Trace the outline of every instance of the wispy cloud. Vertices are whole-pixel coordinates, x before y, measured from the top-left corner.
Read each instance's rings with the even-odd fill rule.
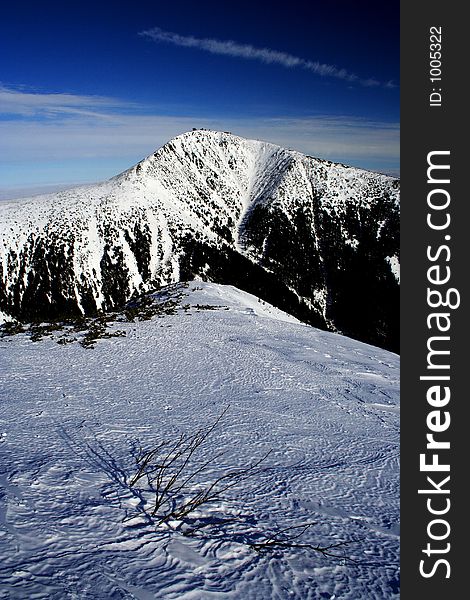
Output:
[[[157,27],[138,33],[142,36],[146,37],[156,42],[167,43],[182,47],[194,48],[215,54],[260,61],[267,64],[276,64],[288,68],[299,68],[307,70],[318,76],[331,77],[368,87],[396,87],[392,82],[381,82],[374,78],[363,78],[342,68],[316,61],[308,60],[280,51],[268,48],[258,48],[249,44],[241,44],[231,40],[220,40],[209,38],[197,38],[193,36],[184,36],[177,33],[166,31]]]
[[[114,98],[89,95],[78,95],[66,93],[41,93],[10,87],[0,84],[0,114],[13,115],[24,117],[54,117],[60,115],[68,115],[89,116],[95,118],[107,118],[109,111],[125,108],[129,109],[131,103],[124,103]]]

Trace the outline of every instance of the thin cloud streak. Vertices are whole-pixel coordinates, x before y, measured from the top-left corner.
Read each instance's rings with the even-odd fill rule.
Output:
[[[209,38],[197,38],[193,36],[185,36],[156,27],[151,29],[140,32],[139,35],[160,43],[167,43],[181,47],[194,48],[215,54],[260,61],[266,64],[277,64],[287,68],[301,68],[309,71],[316,75],[326,77],[333,77],[351,83],[356,83],[366,87],[383,87],[390,88],[395,87],[392,81],[383,83],[373,78],[364,79],[346,70],[332,65],[304,59],[284,52],[268,48],[258,48],[248,44],[241,44],[231,40],[220,40]]]
[[[22,117],[32,117],[56,115],[60,113],[65,114],[87,116],[98,118],[108,118],[107,112],[125,108],[129,110],[132,105],[110,97],[71,94],[65,93],[47,93],[27,92],[0,84],[0,114],[15,115]]]

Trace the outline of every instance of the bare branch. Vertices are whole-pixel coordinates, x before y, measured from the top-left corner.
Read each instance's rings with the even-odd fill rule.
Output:
[[[162,441],[149,450],[139,448],[136,459],[137,470],[129,481],[129,490],[144,480],[148,483],[146,489],[139,488],[142,499],[151,494],[151,509],[140,508],[147,518],[158,527],[173,521],[182,521],[186,526],[191,521],[190,516],[202,506],[220,501],[224,493],[239,485],[247,479],[268,469],[258,467],[271,455],[272,449],[246,467],[232,469],[212,478],[208,483],[197,485],[197,478],[203,474],[225,454],[225,450],[214,454],[199,464],[195,463],[195,454],[218,425],[229,409],[227,406],[210,426],[198,430],[191,434],[182,433],[173,441]],[[358,562],[337,550],[357,541],[357,540],[342,541],[325,547],[301,541],[304,535],[316,523],[308,522],[297,525],[292,525],[271,533],[260,533],[264,538],[252,541],[248,538],[254,534],[229,533],[258,552],[269,551],[276,548],[309,550],[321,553],[325,556],[347,560],[354,563]],[[209,529],[209,535],[216,535],[224,525],[223,535],[229,535],[225,528],[228,524],[241,523],[239,518],[220,518],[215,525],[213,521],[204,519],[197,525],[188,530],[181,532],[185,535],[194,535],[202,529]]]

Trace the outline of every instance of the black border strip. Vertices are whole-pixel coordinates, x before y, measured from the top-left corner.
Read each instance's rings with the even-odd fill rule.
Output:
[[[466,478],[470,439],[464,410],[469,401],[465,377],[470,371],[468,363],[467,333],[470,329],[465,315],[468,292],[469,253],[466,216],[470,195],[464,187],[469,152],[463,145],[470,133],[464,103],[468,104],[465,88],[469,70],[467,61],[470,56],[462,3],[429,1],[425,3],[401,2],[401,260],[402,264],[401,341],[401,405],[402,409],[401,466],[402,493],[401,498],[402,532],[401,541],[402,599],[461,598],[466,586],[466,553],[463,545],[468,531]],[[431,307],[430,303],[439,304],[439,294],[428,297],[428,288],[441,292],[443,300],[455,305],[460,297],[460,307]],[[437,449],[427,447],[427,433],[445,444]],[[451,468],[447,473],[438,466],[435,471],[425,470],[433,460]],[[428,172],[429,163],[450,166],[448,170],[437,167]],[[429,56],[431,52],[441,52],[439,58]],[[433,313],[447,314],[440,318],[429,316]],[[420,454],[426,455],[420,470]],[[436,349],[450,353],[436,354]]]

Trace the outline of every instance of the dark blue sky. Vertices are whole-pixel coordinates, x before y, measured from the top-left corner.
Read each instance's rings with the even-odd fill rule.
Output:
[[[323,157],[386,172],[398,172],[399,74],[399,2],[288,2],[175,2],[158,1],[82,3],[29,2],[3,5],[0,27],[0,168],[0,186],[75,182],[109,177],[152,151],[170,137],[194,126],[220,127],[243,135],[265,139]]]

